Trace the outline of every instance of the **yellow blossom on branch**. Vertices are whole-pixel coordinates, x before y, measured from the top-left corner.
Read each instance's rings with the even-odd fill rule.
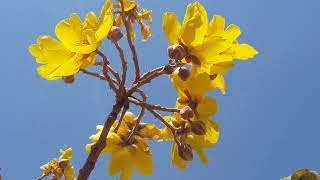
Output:
[[[43,175],[41,176],[45,177],[51,175],[52,175],[52,179],[60,180],[63,176],[65,180],[76,180],[75,173],[75,169],[73,165],[72,165],[70,161],[72,158],[72,148],[65,148],[67,149],[62,149],[60,150],[61,156],[57,159],[53,159],[51,160],[46,164],[40,167],[40,168],[43,172]]]
[[[129,139],[128,139],[135,123],[135,117],[133,113],[127,112],[124,116],[123,121],[120,125],[118,131],[109,133],[106,139],[107,146],[103,149],[102,153],[111,153],[111,157],[109,165],[109,172],[110,176],[114,176],[120,173],[120,180],[129,180],[133,174],[135,166],[138,170],[142,176],[148,176],[152,175],[153,169],[153,165],[152,154],[148,144],[147,139],[155,139],[159,140],[162,139],[161,131],[154,125],[148,124],[143,124],[138,128],[138,132]],[[97,126],[97,134],[91,136],[90,139],[95,142],[99,139],[103,126]],[[118,125],[119,121],[117,121],[110,130],[113,132]],[[86,146],[87,151],[90,152],[92,146],[95,144],[93,143]]]
[[[32,44],[29,48],[30,53],[36,58],[37,63],[44,64],[38,68],[39,75],[48,80],[55,80],[76,74],[80,68],[85,68],[95,64],[96,56],[95,50],[99,47],[101,42],[108,34],[113,23],[112,6],[107,2],[109,6],[105,12],[104,10],[98,19],[93,12],[88,13],[85,22],[82,22],[77,14],[73,14],[68,18],[58,23],[56,27],[56,34],[60,42],[49,36],[39,36],[37,44]]]

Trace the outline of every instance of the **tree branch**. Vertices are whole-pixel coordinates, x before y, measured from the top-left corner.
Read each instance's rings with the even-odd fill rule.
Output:
[[[117,85],[117,81],[112,78],[111,79],[107,73],[105,76],[103,76],[97,73],[91,72],[85,69],[80,69],[80,71],[86,74],[91,76],[96,77],[102,80],[106,80],[109,84],[110,87],[117,95],[118,91],[118,90],[114,84],[115,82]]]
[[[107,145],[106,143],[106,139],[111,127],[115,121],[124,104],[125,100],[121,99],[117,99],[116,103],[113,105],[113,109],[112,110],[109,114],[105,123],[103,129],[99,138],[95,145],[92,146],[91,151],[85,163],[81,169],[80,168],[79,174],[77,179],[80,180],[87,180],[95,166],[97,160],[101,152],[105,147]]]
[[[137,131],[142,118],[144,115],[145,111],[145,107],[141,106],[141,110],[138,116],[134,126],[127,140],[129,142],[132,137],[136,132]],[[138,90],[138,91],[142,98],[142,102],[146,102],[147,98],[147,97],[143,91],[139,89]]]
[[[124,5],[123,0],[117,0],[120,2],[121,6],[121,14],[122,20],[125,26],[127,35],[127,40],[131,51],[134,64],[135,70],[135,78],[134,83],[138,81],[140,78],[140,69],[139,65],[138,58],[135,47],[132,41],[131,33],[130,32],[130,28],[128,22],[126,18],[126,15],[124,9]]]
[[[127,73],[127,62],[126,62],[123,50],[116,41],[115,43],[114,43],[119,53],[120,59],[121,59],[122,69],[122,76],[121,81],[119,87],[120,92],[123,93],[125,90],[125,85]]]

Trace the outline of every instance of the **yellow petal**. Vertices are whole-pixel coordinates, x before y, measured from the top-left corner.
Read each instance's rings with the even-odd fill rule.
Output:
[[[181,38],[185,45],[189,47],[192,47],[201,44],[207,31],[208,21],[207,13],[204,7],[198,2],[194,3],[192,3],[188,5],[184,19],[181,30]]]
[[[259,53],[258,52],[256,49],[251,46],[247,44],[239,44],[234,47],[234,58],[241,60],[246,60],[250,58],[252,58]]]
[[[99,20],[99,24],[103,24],[101,23],[103,22],[105,18],[103,17],[105,16],[107,11],[113,8],[112,0],[106,0],[106,1],[103,7],[100,12]]]
[[[66,60],[71,58],[74,54],[66,49],[61,43],[49,36],[40,36],[38,39],[38,44],[30,45],[29,50],[30,54],[37,58],[36,59],[37,63],[45,64],[48,63],[60,63],[66,61]]]
[[[70,17],[71,18],[67,19],[61,21],[57,24],[55,32],[60,41],[64,44],[71,45],[75,43],[76,42],[80,43],[81,41],[82,27],[82,23],[80,18],[77,14],[73,13]]]
[[[64,170],[63,172],[64,174],[65,180],[76,180],[75,174],[75,170],[74,166],[69,164]]]
[[[198,149],[194,149],[198,155],[200,159],[202,162],[202,163],[207,164],[208,164],[209,161],[207,155],[202,148]]]
[[[90,11],[87,15],[85,19],[85,28],[91,29],[95,29],[94,30],[98,27],[98,18],[95,14],[94,12]]]
[[[216,122],[212,120],[207,120],[209,121],[205,121],[206,129],[206,133],[204,137],[205,138],[205,142],[203,147],[208,148],[212,147],[213,146],[218,142],[220,134],[219,131],[219,124]]]
[[[170,45],[177,44],[178,44],[178,39],[180,34],[181,26],[177,17],[174,13],[167,12],[163,14],[163,22],[162,26],[163,30],[166,35]]]
[[[198,103],[197,110],[198,111],[200,115],[200,119],[206,119],[216,114],[216,113],[218,109],[218,105],[217,100],[209,96],[206,97],[204,97],[204,99],[199,102],[201,103]]]
[[[227,93],[226,92],[226,85],[223,75],[220,74],[219,73],[215,79],[211,81],[211,85],[215,88],[218,88],[221,92],[223,94]]]
[[[61,155],[59,159],[72,159],[72,148],[68,148],[64,150],[62,148],[60,151]]]
[[[146,138],[152,139],[156,139],[158,140],[162,139],[162,135],[160,130],[156,125],[152,124],[149,124],[145,125],[140,131],[139,129],[139,134]]]
[[[212,65],[210,70],[210,74],[219,74],[223,75],[223,74],[227,73],[228,70],[234,67],[234,64],[232,60],[233,60],[231,55],[227,54],[225,55],[220,55],[215,58],[218,59],[223,59],[226,61],[222,61],[218,60],[216,61],[218,62]]]
[[[98,31],[97,29],[96,34],[97,40],[98,42],[105,38],[109,33],[112,26],[113,25],[114,17],[111,9],[110,9],[106,11],[103,19],[101,19],[101,24],[99,26]]]
[[[56,27],[56,34],[57,36],[65,47],[72,52],[74,52],[82,54],[88,54],[96,50],[97,46],[96,38],[93,32],[93,30],[89,30],[89,29],[85,30],[83,29],[83,25],[80,18],[77,14],[72,14],[69,19],[64,20],[58,23]]]
[[[148,176],[152,175],[153,169],[153,165],[152,154],[147,152],[145,152],[139,149],[138,148],[135,152],[134,159],[135,157],[135,162],[137,166],[137,168],[139,172],[142,176]]]
[[[228,26],[225,32],[224,38],[225,37],[228,41],[232,42],[236,40],[241,34],[241,31],[239,26],[232,24]]]
[[[80,61],[82,57],[78,55],[74,55],[74,56],[62,63],[56,64],[49,64],[42,66],[37,69],[38,73],[44,78],[48,80],[55,80],[60,78],[61,77],[68,76],[76,74],[79,70],[81,66],[82,62]]]
[[[95,64],[96,62],[96,53],[90,53],[89,55],[85,55],[82,59],[83,63],[82,62],[81,68],[86,68],[91,66]]]
[[[112,153],[109,165],[109,174],[110,176],[114,176],[119,173],[121,173],[120,178],[120,180],[130,180],[131,176],[133,175],[134,169],[134,164],[133,155],[128,147],[125,147],[113,153]]]
[[[224,32],[225,25],[226,23],[224,17],[217,15],[218,16],[214,16],[208,26],[208,30],[207,33],[208,37],[215,36],[222,36]]]

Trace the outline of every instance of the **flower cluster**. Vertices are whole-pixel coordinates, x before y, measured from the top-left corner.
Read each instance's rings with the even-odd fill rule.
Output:
[[[208,22],[207,12],[203,6],[198,2],[188,5],[182,26],[175,14],[168,12],[163,15],[163,29],[171,46],[168,49],[168,54],[170,58],[180,62],[182,67],[177,68],[170,76],[174,86],[179,96],[177,99],[176,106],[181,111],[166,119],[177,130],[172,132],[167,129],[162,130],[168,140],[174,140],[175,142],[172,147],[172,163],[184,171],[188,161],[193,159],[192,150],[196,152],[203,163],[208,163],[208,159],[203,149],[214,146],[219,139],[219,133],[218,124],[212,118],[217,111],[218,105],[216,99],[205,95],[216,88],[220,89],[224,95],[227,88],[223,77],[228,70],[234,66],[233,59],[246,60],[253,57],[258,53],[254,48],[247,44],[240,44],[237,40],[241,32],[239,27],[233,24],[229,25],[225,30],[225,19],[221,16],[214,16],[210,22]],[[184,65],[190,65],[191,71],[186,67]],[[172,136],[176,136],[175,140]]]
[[[47,176],[52,175],[52,180],[58,180],[62,179],[63,176],[65,180],[75,180],[75,169],[73,165],[72,165],[70,161],[72,158],[72,148],[67,148],[65,149],[61,149],[60,151],[61,155],[57,160],[56,158],[52,159],[46,164],[40,167],[41,171],[42,169],[43,175],[40,177],[43,178]]]
[[[164,14],[162,26],[169,43],[168,52],[168,60],[166,64],[140,75],[139,59],[134,44],[137,37],[135,29],[135,22],[140,28],[141,38],[144,43],[151,37],[152,11],[140,8],[137,2],[132,0],[106,0],[98,17],[94,12],[89,12],[83,21],[77,14],[73,14],[67,19],[63,20],[57,24],[55,31],[58,40],[48,36],[39,36],[37,44],[30,45],[29,50],[31,54],[41,66],[36,70],[45,80],[56,80],[61,79],[68,84],[73,83],[76,75],[80,72],[90,76],[104,80],[115,94],[115,103],[104,124],[96,126],[97,133],[89,137],[92,142],[85,147],[89,155],[78,175],[79,180],[88,179],[100,154],[111,154],[109,165],[109,176],[115,176],[120,174],[120,180],[129,180],[136,169],[143,176],[151,176],[153,171],[153,161],[149,141],[172,141],[172,163],[181,170],[185,170],[188,162],[193,160],[193,152],[197,153],[202,162],[208,164],[208,158],[204,149],[211,148],[219,141],[219,124],[212,119],[218,109],[218,104],[215,98],[207,94],[217,88],[225,95],[226,89],[225,75],[234,65],[234,60],[246,60],[259,54],[254,48],[247,44],[239,43],[237,39],[241,33],[240,28],[233,24],[225,28],[225,19],[221,16],[214,16],[210,22],[205,8],[198,2],[189,4],[182,24],[174,13],[168,12]],[[141,87],[162,75],[168,75],[178,95],[175,107],[165,107],[161,105],[148,103],[148,97]],[[44,171],[41,179],[52,174],[54,179],[75,179],[75,168],[69,163],[72,156],[72,148],[61,151],[62,155],[59,159],[54,159],[40,168]],[[113,62],[108,59],[108,55],[99,50],[104,40],[112,42],[118,53],[122,69],[121,74],[111,66]],[[126,39],[131,52],[135,73],[135,79],[130,85],[126,82],[128,69],[126,57],[120,43],[120,39]],[[149,112],[163,124],[162,128],[144,121],[145,112]],[[137,106],[140,110],[138,117],[131,112],[132,105]],[[90,66],[102,67],[99,73],[88,70]],[[160,111],[165,112],[167,116],[161,115]],[[97,57],[103,58],[100,62]]]

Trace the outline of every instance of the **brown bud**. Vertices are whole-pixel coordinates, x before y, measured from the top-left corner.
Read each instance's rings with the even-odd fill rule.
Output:
[[[169,46],[167,50],[168,52],[168,56],[172,59],[180,60],[182,59],[186,56],[186,52],[183,46],[182,46],[178,44],[174,44],[176,45]]]
[[[163,72],[165,72],[167,74],[172,74],[174,71],[174,67],[173,66],[168,64],[168,65],[165,66],[163,70]]]
[[[61,169],[65,169],[68,165],[69,164],[69,160],[67,159],[61,159],[58,164],[58,165]]]
[[[69,75],[71,76],[67,76],[63,77],[63,80],[65,84],[72,84],[75,80],[75,79],[74,75]]]
[[[184,81],[185,81],[189,78],[190,74],[190,72],[188,68],[184,67],[180,67],[178,72],[178,76]]]
[[[191,129],[194,134],[199,135],[204,135],[206,132],[206,128],[205,124],[201,121],[192,121],[191,125]]]
[[[193,156],[192,147],[188,144],[180,143],[182,144],[178,145],[178,150],[179,156],[183,159],[187,161],[191,161],[193,160]]]
[[[180,114],[182,117],[182,118],[187,120],[193,117],[193,111],[189,106],[185,106],[181,109],[180,110]]]
[[[120,28],[116,26],[112,26],[112,27],[109,33],[108,37],[112,42],[116,42],[120,40],[123,36],[123,33],[122,33]]]

